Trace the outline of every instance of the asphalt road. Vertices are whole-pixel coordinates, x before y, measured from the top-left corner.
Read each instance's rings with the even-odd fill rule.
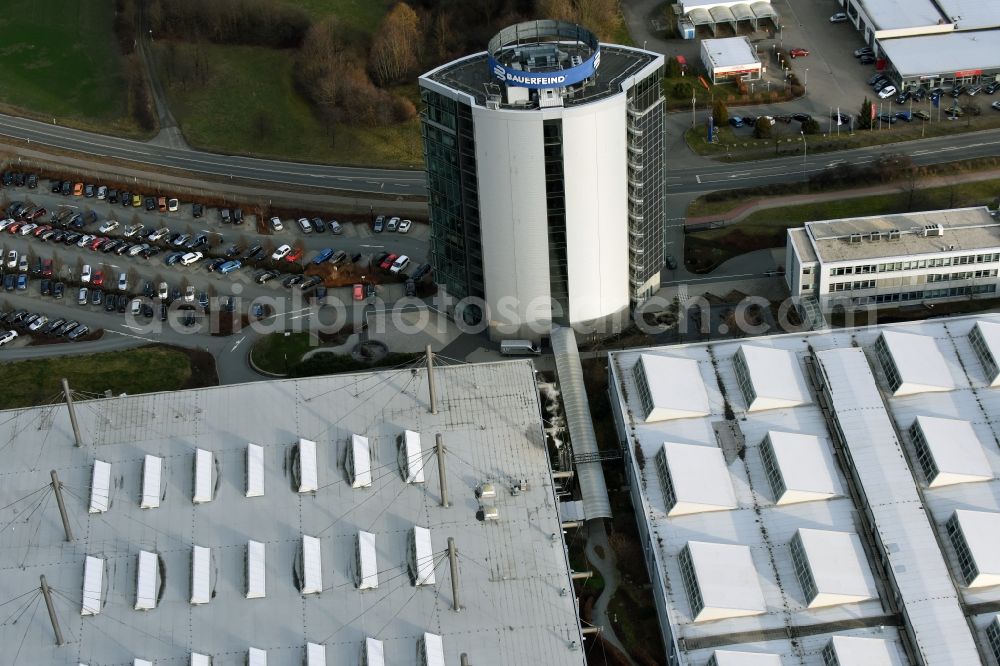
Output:
[[[22,118],[0,115],[0,135],[88,155],[134,161],[153,166],[179,169],[210,175],[260,181],[278,185],[304,186],[324,190],[340,190],[364,193],[423,197],[426,193],[424,172],[419,170],[374,169],[299,163],[206,153],[103,135]]]

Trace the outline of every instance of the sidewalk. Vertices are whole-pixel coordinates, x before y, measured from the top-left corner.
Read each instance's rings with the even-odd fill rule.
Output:
[[[835,190],[797,195],[768,197],[748,200],[725,212],[711,215],[685,218],[685,226],[708,224],[719,222],[725,225],[735,223],[760,210],[804,204],[855,198],[906,191],[910,183],[906,182],[896,182],[871,187],[842,190]],[[925,178],[917,181],[918,188],[923,189],[995,179],[1000,179],[1000,169],[989,170]]]

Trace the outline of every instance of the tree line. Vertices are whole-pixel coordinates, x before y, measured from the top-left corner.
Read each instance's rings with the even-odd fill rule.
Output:
[[[170,42],[248,45],[295,51],[295,85],[324,121],[369,126],[382,126],[407,121],[417,113],[412,101],[391,91],[396,85],[412,83],[420,72],[455,58],[483,50],[491,37],[502,27],[522,21],[543,18],[566,20],[586,26],[604,41],[610,40],[620,27],[618,0],[413,0],[394,4],[371,35],[345,25],[334,15],[314,21],[304,10],[284,0],[146,0],[141,14],[136,0],[116,0],[115,30],[122,53],[131,58],[141,29],[168,43],[165,67],[175,81],[191,82],[204,81],[210,61],[200,68],[196,58],[182,62]],[[135,78],[137,107],[142,107],[140,84],[145,77]],[[130,87],[135,68],[130,64]]]

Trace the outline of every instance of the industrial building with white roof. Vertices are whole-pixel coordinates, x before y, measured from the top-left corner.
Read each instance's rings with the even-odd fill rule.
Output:
[[[457,665],[465,654],[472,665],[543,664],[582,666],[586,660],[542,423],[534,369],[528,360],[436,368],[436,412],[429,408],[427,370],[413,368],[305,379],[272,381],[177,392],[78,400],[73,408],[82,445],[77,446],[67,404],[0,412],[2,539],[0,549],[0,600],[6,620],[0,626],[0,662],[35,666],[198,666]],[[60,519],[50,471],[57,474],[70,534]],[[62,636],[60,645],[44,604],[46,584]]]
[[[878,327],[827,331],[614,352],[609,354],[610,391],[669,663],[681,666],[958,665],[1000,663],[1000,433],[1000,392],[993,387],[997,369],[979,360],[995,349],[1000,316],[987,314]],[[672,375],[633,371],[640,357],[651,370],[656,356],[698,364],[698,377],[683,375],[690,391],[708,394],[709,414],[648,421],[639,394],[682,395],[685,387],[657,388],[677,381]],[[806,399],[755,409],[746,394],[741,360],[754,348],[793,359],[779,371],[807,393]],[[779,363],[749,365],[750,383],[768,384]],[[693,460],[704,460],[700,488],[688,478]],[[647,390],[636,386],[638,379],[651,383]],[[685,450],[708,449],[696,457]]]

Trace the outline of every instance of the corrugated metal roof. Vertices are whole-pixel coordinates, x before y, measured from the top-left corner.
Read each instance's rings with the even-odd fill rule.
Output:
[[[574,331],[566,327],[555,327],[550,335],[562,399],[574,454],[578,455],[597,454],[599,449],[587,398],[582,369]],[[587,519],[612,518],[612,513],[601,462],[580,462],[575,465]]]
[[[383,641],[386,664],[411,664],[424,631],[441,636],[448,665],[465,652],[476,666],[542,663],[552,666],[583,666],[585,659],[574,596],[559,593],[571,585],[560,533],[557,503],[542,427],[534,370],[529,360],[435,368],[440,406],[436,415],[428,411],[426,372],[407,369],[268,382],[77,402],[77,415],[87,446],[75,448],[67,409],[37,408],[0,413],[0,441],[9,441],[0,470],[0,507],[48,485],[50,468],[62,479],[77,541],[67,545],[53,503],[4,533],[0,562],[0,601],[35,587],[43,573],[53,588],[78,601],[56,608],[69,616],[79,613],[86,555],[106,559],[105,606],[101,613],[63,626],[72,646],[56,647],[42,608],[31,624],[0,625],[0,650],[14,650],[24,640],[19,665],[131,664],[136,655],[158,664],[187,665],[192,652],[240,662],[251,645],[266,650],[272,666],[301,665],[308,641],[325,645],[329,664],[357,664],[367,638]],[[450,506],[441,507],[440,486],[432,447],[424,447],[424,484],[405,484],[399,472],[397,440],[406,430],[444,437]],[[432,530],[436,585],[413,588],[407,567],[408,531],[416,524]],[[133,611],[138,551],[156,551],[164,573],[159,604],[146,612]],[[303,596],[295,583],[296,560],[303,533],[320,538],[324,593]],[[372,454],[372,487],[364,491],[351,489],[343,464],[351,432],[367,436]],[[355,590],[353,559],[359,530],[376,535],[380,586],[375,590]],[[212,548],[212,598],[208,605],[190,606],[191,546]],[[192,505],[195,447],[214,453],[218,486],[210,504]],[[299,494],[295,450],[300,436],[317,442],[318,490]],[[88,492],[95,458],[113,464],[109,511],[90,515]],[[159,509],[139,509],[145,454],[164,459]],[[247,442],[262,446],[264,497],[245,498]],[[499,519],[484,525],[475,517],[480,504],[474,489],[488,480],[496,483]],[[454,536],[459,557],[461,612],[453,612],[445,542]],[[263,598],[246,599],[248,550],[248,540],[260,543],[259,573],[249,577]],[[509,494],[507,479],[526,479],[519,494]]]

